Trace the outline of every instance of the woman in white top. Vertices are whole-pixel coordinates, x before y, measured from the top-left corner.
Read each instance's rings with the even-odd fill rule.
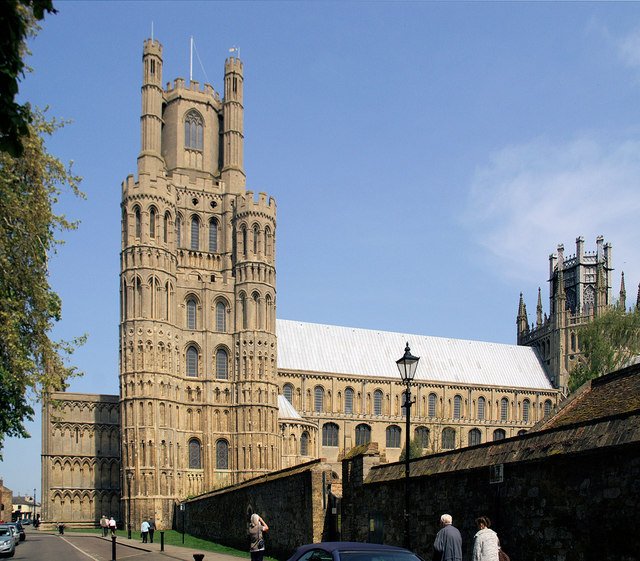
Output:
[[[483,516],[476,519],[476,523],[479,531],[475,534],[472,561],[498,561],[499,542],[498,537],[496,532],[490,529],[491,522],[488,517]]]

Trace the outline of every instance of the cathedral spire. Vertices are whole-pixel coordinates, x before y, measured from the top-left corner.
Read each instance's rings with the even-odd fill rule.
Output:
[[[517,324],[518,336],[524,335],[529,333],[529,327],[526,308],[523,297],[523,293],[520,293],[517,320]]]
[[[542,325],[543,321],[543,311],[542,302],[541,289],[539,286],[538,291],[538,297],[536,313],[536,327],[540,327]]]
[[[624,277],[624,272],[622,272],[621,275],[621,281],[619,297],[618,306],[620,310],[626,311],[626,291]]]

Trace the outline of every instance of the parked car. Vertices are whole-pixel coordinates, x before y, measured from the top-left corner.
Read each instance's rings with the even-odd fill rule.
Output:
[[[323,542],[319,543],[303,545],[297,549],[288,561],[423,561],[420,557],[408,550],[399,547],[377,544],[353,542]]]
[[[15,553],[15,547],[16,543],[14,538],[14,534],[10,527],[4,527],[0,526],[0,555],[4,557],[13,557]]]
[[[16,530],[19,536],[19,541],[24,541],[26,538],[26,534],[24,530],[24,528],[21,522],[19,521],[15,521],[17,522],[7,523],[5,524],[15,527]]]
[[[17,528],[13,525],[9,523],[5,523],[1,525],[0,526],[0,531],[7,530],[9,531],[13,539],[16,546],[19,545],[20,539],[19,534]]]

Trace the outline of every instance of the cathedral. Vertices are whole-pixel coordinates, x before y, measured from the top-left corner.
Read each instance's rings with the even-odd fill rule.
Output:
[[[420,360],[412,389],[411,436],[427,454],[514,436],[532,427],[556,406],[566,385],[575,313],[605,305],[610,272],[610,247],[598,241],[598,255],[564,260],[561,253],[552,264],[552,310],[570,309],[572,314],[543,317],[540,303],[536,325],[530,327],[522,300],[518,317],[518,345],[478,342],[276,319],[276,201],[270,196],[247,189],[243,161],[243,62],[234,56],[225,60],[223,91],[218,94],[211,85],[177,79],[163,87],[163,56],[160,42],[148,39],[143,45],[142,76],[141,144],[136,173],[123,181],[121,205],[119,396],[54,392],[43,404],[42,490],[43,521],[93,526],[103,514],[138,525],[143,518],[154,518],[159,528],[171,528],[176,504],[186,498],[321,457],[336,465],[353,446],[376,441],[386,461],[399,461],[405,437],[404,388],[395,365],[407,341]]]

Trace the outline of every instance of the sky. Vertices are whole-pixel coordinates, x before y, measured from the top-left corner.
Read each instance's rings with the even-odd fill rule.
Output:
[[[564,243],[565,255],[575,253],[575,237],[584,236],[586,249],[594,251],[598,234],[613,244],[613,295],[618,294],[621,270],[625,272],[628,305],[635,303],[640,274],[638,215],[640,210],[640,3],[520,2],[56,2],[58,14],[47,16],[37,37],[30,42],[32,72],[22,81],[20,99],[48,109],[48,114],[71,122],[47,141],[48,149],[82,176],[86,201],[63,195],[56,208],[81,224],[76,231],[62,234],[65,241],[51,261],[50,281],[63,300],[63,314],[53,337],[69,339],[86,333],[88,340],[72,359],[85,376],[72,380],[69,392],[118,393],[118,352],[120,209],[121,182],[135,171],[140,144],[139,129],[142,43],[152,35],[164,45],[163,82],[189,77],[191,35],[195,42],[193,78],[222,92],[224,60],[236,46],[245,69],[245,165],[248,189],[273,195],[277,202],[277,312],[278,318],[463,339],[515,343],[518,296],[522,291],[532,319],[539,286],[548,312],[548,256]],[[15,493],[40,493],[40,415],[28,426],[32,439],[5,441],[0,476]]]

